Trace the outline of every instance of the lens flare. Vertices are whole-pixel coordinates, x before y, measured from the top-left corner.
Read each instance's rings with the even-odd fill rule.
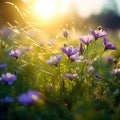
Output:
[[[48,19],[46,18],[50,18],[54,16],[56,12],[56,8],[57,4],[56,6],[56,0],[37,0],[34,5],[33,8],[34,12],[36,15],[38,17]]]

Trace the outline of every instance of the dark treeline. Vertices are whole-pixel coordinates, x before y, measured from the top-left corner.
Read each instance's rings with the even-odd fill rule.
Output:
[[[120,16],[113,11],[111,10],[109,10],[105,12],[100,13],[102,14],[96,15],[92,15],[87,19],[85,20],[85,24],[91,23],[90,24],[92,23],[98,25],[104,26],[104,28],[113,30],[117,30],[120,29]]]

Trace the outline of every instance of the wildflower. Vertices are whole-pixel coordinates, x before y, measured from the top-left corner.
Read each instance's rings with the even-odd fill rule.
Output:
[[[72,55],[76,54],[78,51],[78,49],[76,47],[74,50],[73,46],[68,46],[70,47],[63,47],[61,48],[62,52],[63,52],[69,57]]]
[[[14,100],[15,99],[11,96],[7,96],[4,98],[0,99],[0,102],[5,103],[12,103]]]
[[[22,104],[26,104],[24,105],[28,104],[32,104],[36,102],[40,99],[41,96],[39,92],[34,90],[30,90],[26,93],[21,93],[23,94],[19,95],[17,99],[18,99],[18,101]]]
[[[93,40],[93,36],[88,34],[89,35],[81,36],[80,39],[84,44],[89,45]]]
[[[98,38],[105,37],[106,36],[106,32],[101,29],[95,30],[94,31],[91,27],[90,30],[91,33],[95,38],[96,41]]]
[[[7,68],[7,64],[0,64],[0,70],[5,70]]]
[[[114,75],[116,75],[120,73],[120,68],[116,68],[114,69],[110,72]]]
[[[92,66],[91,65],[88,69],[88,73],[90,73],[94,71],[96,69]]]
[[[108,56],[106,56],[105,59],[106,63],[114,62],[116,60],[114,56],[110,55]]]
[[[21,50],[17,49],[18,50],[11,50],[11,53],[10,51],[9,56],[13,57],[14,58],[18,59],[18,58],[21,54]]]
[[[80,43],[79,52],[81,55],[82,55],[85,49],[82,44],[83,43]]]
[[[83,58],[83,56],[79,56],[79,55],[78,51],[77,53],[71,56],[70,57],[71,62],[80,62]]]
[[[59,54],[56,56],[51,56],[49,61],[48,59],[46,62],[48,64],[57,66],[62,57],[62,56],[63,55]]]
[[[69,34],[67,30],[63,30],[63,36],[67,39],[68,38],[68,34]]]
[[[9,73],[5,73],[7,74],[2,74],[1,78],[0,76],[0,81],[2,81],[6,83],[7,84],[11,85],[16,79],[16,75]]]
[[[64,75],[70,80],[72,81],[73,79],[77,78],[77,74],[69,74],[65,73]]]
[[[112,50],[116,50],[117,49],[114,45],[114,43],[109,43],[107,38],[104,37],[103,40],[103,42],[105,46],[104,50],[108,50],[108,49]]]
[[[95,74],[95,77],[98,79],[102,79],[102,76],[99,74]]]
[[[58,59],[59,60],[63,57],[61,56],[63,55],[59,54],[56,56]]]
[[[13,37],[15,35],[11,28],[7,26],[3,27],[0,29],[0,35],[5,39],[7,39]]]

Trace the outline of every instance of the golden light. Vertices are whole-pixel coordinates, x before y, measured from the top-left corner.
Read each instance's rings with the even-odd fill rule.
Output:
[[[56,0],[36,0],[36,2],[34,4],[32,10],[33,8],[33,12],[35,15],[36,16],[43,19],[47,19],[53,17],[55,15],[57,7],[56,2]]]

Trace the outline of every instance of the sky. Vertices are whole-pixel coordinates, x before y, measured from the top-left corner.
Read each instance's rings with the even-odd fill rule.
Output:
[[[87,17],[92,14],[96,14],[100,13],[100,12],[105,4],[106,4],[106,0],[98,0],[100,1],[96,0],[72,0],[74,1],[79,14],[83,17]]]
[[[114,4],[113,6],[114,2],[115,1],[119,7],[118,8],[118,12],[120,13],[120,6],[119,6],[120,4],[120,0],[70,0],[71,2],[75,4],[77,10],[80,15],[85,18],[88,17],[92,14],[99,14],[104,7],[108,8],[109,9],[116,9],[117,7],[115,8]]]
[[[90,16],[92,14],[99,14],[103,9],[103,8],[107,7],[106,8],[110,9],[114,10],[113,9],[117,11],[115,4],[115,2],[113,1],[117,1],[116,2],[119,7],[118,8],[119,15],[120,14],[120,0],[33,0],[36,1],[37,1],[35,6],[33,7],[32,6],[32,10],[34,8],[34,11],[38,14],[46,18],[46,17],[50,17],[56,13],[57,15],[58,13],[62,14],[70,12],[74,7],[77,11],[81,16],[81,17],[86,18]],[[22,0],[28,2],[32,0]]]

